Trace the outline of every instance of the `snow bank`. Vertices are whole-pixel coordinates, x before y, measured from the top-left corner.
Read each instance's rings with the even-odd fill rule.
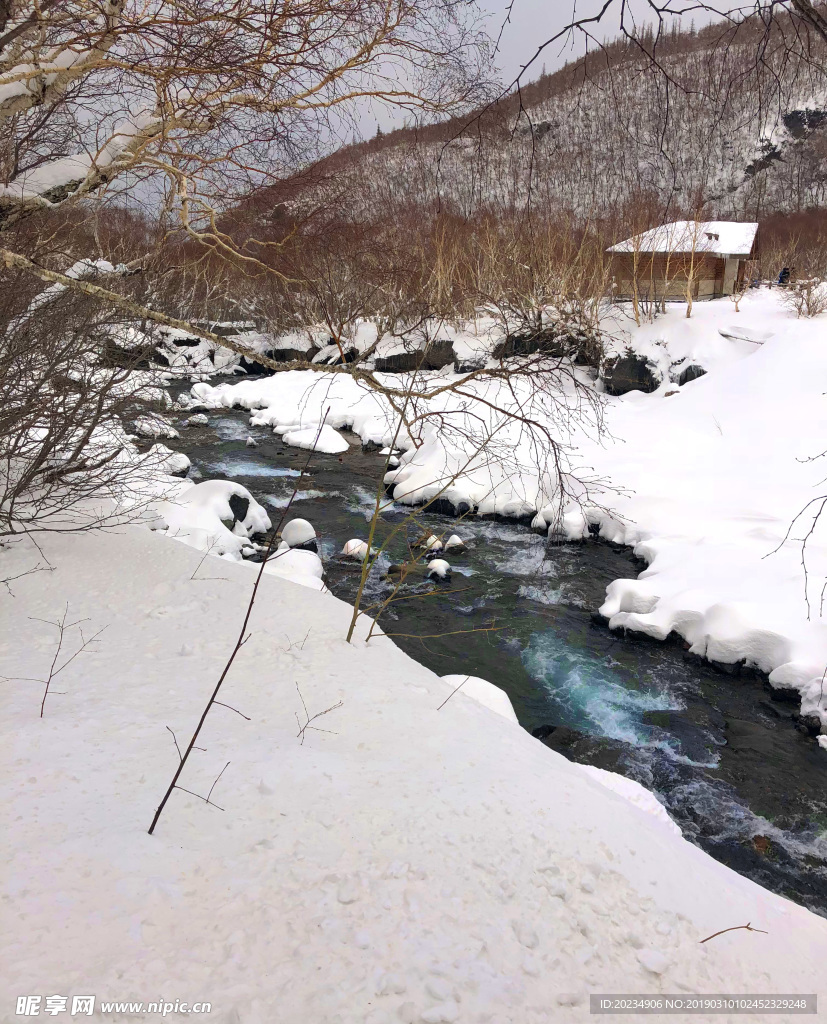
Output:
[[[690,367],[699,367],[709,373],[737,363],[755,353],[757,347],[778,332],[784,332],[790,328],[790,314],[774,294],[764,290],[750,293],[740,301],[740,312],[736,313],[733,302],[729,299],[694,303],[691,318],[686,318],[685,303],[668,303],[666,312],[651,323],[644,323],[638,328],[630,318],[628,307],[616,307],[602,322],[607,335],[606,358],[631,350],[637,356],[646,360],[666,390],[673,390],[682,373]]]
[[[157,504],[158,513],[161,518],[154,528],[203,551],[239,561],[244,553],[252,553],[250,539],[253,535],[266,532],[272,525],[264,509],[243,486],[232,481],[210,480],[196,484],[185,480],[167,499]]]
[[[454,689],[460,687],[458,693],[476,701],[515,724],[519,724],[511,702],[504,690],[479,677],[456,674],[450,674],[440,678]]]
[[[348,376],[341,374],[324,377],[313,371],[292,370],[279,373],[267,378],[214,386],[204,383],[195,384],[192,390],[193,399],[205,408],[214,409],[239,407],[251,410],[253,414],[250,421],[252,426],[268,426],[282,434],[293,429],[309,429],[323,422],[334,429],[349,428],[359,434],[363,442],[370,441],[384,445],[393,441],[392,416],[379,397]]]
[[[283,441],[291,446],[329,454],[339,454],[350,449],[347,441],[331,426],[325,424],[319,429],[318,425],[306,428],[291,429],[283,434]]]
[[[669,816],[662,804],[657,800],[656,796],[639,783],[622,775],[590,765],[580,765],[579,767],[590,776],[608,789],[629,801],[641,810],[651,815],[665,826],[676,836],[681,836],[680,828]]]
[[[204,796],[229,762],[211,796],[219,810],[180,790],[174,793],[153,837],[145,831],[179,761],[169,730],[185,743],[237,637],[255,567],[224,561],[215,580],[192,578],[201,554],[134,527],[117,533],[42,536],[41,544],[55,571],[14,581],[15,598],[0,601],[0,629],[5,640],[0,796],[12,827],[4,832],[5,913],[12,926],[0,935],[0,1004],[8,1020],[20,993],[96,993],[96,998],[210,1000],[216,1024],[458,1022],[469,1024],[587,1020],[589,992],[815,992],[822,986],[827,951],[827,922],[738,876],[503,718],[458,693],[439,710],[452,688],[383,638],[344,642],[351,610],[340,601],[265,575],[245,643],[220,696],[250,719],[215,706],[180,785]],[[52,656],[56,631],[42,621],[60,616],[68,603],[71,617],[105,629],[94,657],[79,657],[67,668],[39,718],[40,689],[17,676],[41,677]],[[20,575],[41,557],[26,541],[2,553],[2,576]],[[732,931],[702,945],[701,938],[748,921],[767,934]],[[302,743],[297,722],[325,711]],[[123,1013],[95,1018],[123,1024]]]
[[[629,545],[650,564],[638,579],[611,583],[602,611],[613,627],[640,631],[661,640],[674,630],[687,640],[692,652],[727,665],[743,661],[769,674],[774,686],[798,688],[802,695],[802,712],[815,716],[827,732],[827,696],[821,695],[821,679],[827,664],[827,627],[820,613],[818,594],[827,571],[827,535],[818,527],[808,543],[810,619],[799,542],[813,520],[805,516],[787,538],[790,522],[817,494],[824,469],[808,460],[820,453],[827,426],[823,381],[827,368],[823,320],[802,321],[780,311],[773,292],[747,296],[743,325],[774,324],[775,335],[762,345],[749,344],[750,357],[723,364],[670,397],[631,395],[611,405],[607,426],[619,441],[588,453],[594,465],[633,493],[613,498],[614,515],[595,510],[587,514],[607,540]],[[726,300],[705,305],[708,334],[717,336],[716,322],[730,323],[730,304]],[[584,532],[583,520],[571,524],[572,532]]]

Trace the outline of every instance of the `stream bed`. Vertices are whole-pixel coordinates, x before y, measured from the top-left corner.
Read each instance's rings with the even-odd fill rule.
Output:
[[[440,675],[469,674],[488,679],[507,691],[522,726],[570,759],[623,773],[656,793],[686,837],[720,861],[765,886],[827,917],[827,755],[795,727],[796,706],[774,700],[762,680],[749,675],[729,676],[687,659],[680,645],[614,634],[592,618],[612,579],[635,577],[643,566],[630,554],[597,541],[553,547],[521,523],[466,518],[458,522],[437,514],[423,513],[415,530],[400,526],[412,510],[385,500],[376,545],[391,535],[387,551],[367,582],[362,608],[381,602],[393,593],[394,582],[384,577],[390,564],[404,561],[409,538],[425,529],[446,537],[455,532],[468,544],[465,553],[447,556],[454,570],[450,582],[431,583],[422,569],[412,572],[379,621],[388,639]],[[366,538],[385,459],[378,453],[365,453],[357,436],[345,434],[352,447],[341,456],[314,454],[288,517],[308,518],[318,535],[327,586],[336,596],[353,603],[362,566],[338,555],[349,538]],[[277,523],[308,453],[287,446],[267,428],[250,428],[246,411],[208,412],[209,425],[185,427],[174,447],[190,456],[192,479],[229,478],[246,486]],[[245,447],[249,435],[259,447]]]

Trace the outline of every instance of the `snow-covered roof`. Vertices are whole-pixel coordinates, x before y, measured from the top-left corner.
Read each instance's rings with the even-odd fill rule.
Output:
[[[610,247],[608,252],[641,252],[645,253],[668,252],[672,253],[695,252],[745,256],[751,254],[758,224],[724,221],[678,221],[656,227]]]

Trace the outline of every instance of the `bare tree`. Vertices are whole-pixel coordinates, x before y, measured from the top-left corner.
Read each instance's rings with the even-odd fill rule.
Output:
[[[127,360],[120,366],[107,365],[100,356],[116,327],[110,312],[77,293],[57,286],[40,293],[17,315],[14,293],[6,293],[0,303],[0,535],[46,529],[64,531],[120,522],[126,516],[138,516],[158,490],[149,482],[165,469],[166,452],[159,448],[140,453],[128,439],[124,424],[157,407],[165,395],[144,374],[134,372],[144,356],[140,350],[125,353]],[[88,275],[95,265],[87,263],[73,269],[76,276]]]

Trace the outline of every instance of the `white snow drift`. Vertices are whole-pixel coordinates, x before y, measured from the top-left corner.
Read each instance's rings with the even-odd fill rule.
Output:
[[[345,643],[351,609],[336,600],[268,575],[263,578],[245,644],[219,696],[248,718],[217,705],[153,836],[145,831],[179,761],[170,731],[186,743],[238,634],[256,567],[231,561],[198,579],[199,552],[134,527],[118,533],[44,536],[41,543],[55,572],[19,578],[0,608],[5,649],[4,743],[0,749],[0,794],[10,826],[4,833],[1,1007],[9,1020],[20,993],[95,993],[98,999],[210,1001],[216,1024],[440,1022],[537,1024],[589,1020],[589,992],[815,992],[821,987],[827,955],[827,922],[737,875],[499,715],[453,689],[382,637]],[[61,616],[68,603],[71,617],[87,619],[89,630],[106,626],[94,655],[77,657],[38,716],[42,687],[16,677],[43,677],[53,654],[56,630],[43,621]],[[21,574],[42,556],[25,540],[4,554],[4,574]],[[749,922],[763,932],[732,931],[701,944],[714,932]],[[122,1013],[95,1018],[119,1024],[141,1017]]]

